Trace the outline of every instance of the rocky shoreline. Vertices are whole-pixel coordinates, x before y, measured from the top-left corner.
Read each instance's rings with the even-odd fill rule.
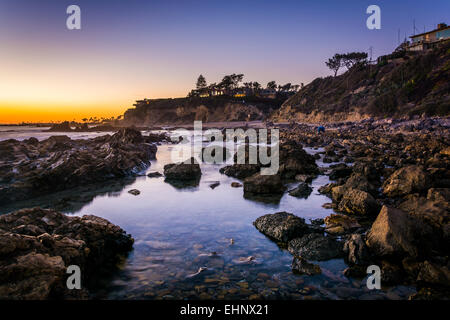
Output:
[[[38,300],[49,299],[89,299],[89,293],[88,288],[94,283],[97,276],[106,270],[114,270],[120,258],[125,256],[132,248],[134,239],[119,227],[102,218],[90,215],[86,215],[82,217],[70,217],[57,211],[34,208],[20,210],[13,213],[0,216],[0,299]],[[65,283],[68,277],[67,268],[72,265],[80,267],[82,288],[78,290],[70,290]]]
[[[68,189],[82,185],[135,175],[149,167],[151,159],[155,159],[157,148],[157,143],[165,139],[165,135],[155,135],[143,136],[140,131],[132,128],[123,128],[113,135],[108,135],[86,140],[74,140],[66,136],[53,136],[42,141],[32,138],[23,141],[11,140],[0,141],[0,206],[16,201],[29,199],[46,194]]]
[[[340,256],[344,257],[349,266],[343,275],[360,278],[366,277],[366,267],[373,264],[381,267],[381,282],[386,285],[411,284],[416,286],[418,292],[409,299],[445,299],[449,297],[450,281],[449,241],[450,237],[450,163],[449,128],[432,119],[407,123],[387,121],[379,123],[368,121],[336,125],[325,133],[317,134],[312,126],[292,124],[281,132],[281,141],[296,141],[312,148],[324,148],[320,154],[323,162],[336,163],[327,168],[320,168],[333,182],[320,188],[319,192],[327,195],[333,200],[329,207],[338,212],[314,224],[306,224],[303,219],[285,212],[265,215],[254,222],[255,227],[270,238],[286,246],[293,255],[292,268],[294,272],[311,275],[320,273],[320,267],[308,261],[326,260]]]

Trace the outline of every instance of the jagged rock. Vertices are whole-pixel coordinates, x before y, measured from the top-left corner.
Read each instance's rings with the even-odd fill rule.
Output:
[[[239,179],[244,179],[253,175],[259,172],[260,171],[260,167],[259,165],[249,164],[236,164],[232,165],[226,166],[220,169],[219,172],[228,176],[233,177]]]
[[[362,235],[358,234],[353,234],[344,242],[343,250],[346,255],[348,262],[355,265],[367,265],[370,259],[370,255]]]
[[[309,275],[309,276],[321,274],[321,270],[320,266],[310,263],[305,259],[301,257],[294,257],[291,268],[292,268],[292,271],[296,273]]]
[[[338,214],[332,214],[324,219],[326,227],[325,231],[328,233],[337,235],[338,234],[343,234],[351,231],[362,226],[352,217],[346,215]]]
[[[147,143],[145,137],[137,130],[126,128],[119,131],[112,136],[107,135],[87,140],[73,140],[66,136],[54,136],[42,141],[20,141],[12,140],[0,141],[0,177],[4,177],[0,189],[0,204],[29,199],[40,195],[63,190],[86,184],[100,182],[114,178],[119,178],[134,175],[150,166],[150,160],[155,158],[157,147],[153,144]]]
[[[383,193],[390,197],[399,197],[407,195],[411,193],[423,191],[427,189],[428,185],[428,178],[426,172],[419,166],[415,166],[411,165],[397,170],[387,179],[383,185]]]
[[[288,244],[288,248],[289,252],[295,256],[304,258],[308,260],[314,260],[319,261],[332,259],[341,256],[342,252],[342,244],[335,240],[317,233],[310,233],[302,237],[291,240]]]
[[[320,187],[318,190],[319,193],[324,194],[330,195],[332,193],[332,189],[335,187],[337,187],[337,184],[335,183],[330,183]]]
[[[432,235],[432,228],[421,223],[403,211],[391,207],[383,206],[379,214],[367,235],[366,243],[372,252],[378,256],[382,256],[401,257],[407,255],[415,257],[427,252],[431,252],[430,247],[430,235]]]
[[[445,287],[450,288],[450,269],[446,266],[440,266],[428,261],[424,261],[420,266],[419,272],[417,278],[417,282],[423,285],[431,285],[439,287]]]
[[[289,195],[300,198],[307,198],[311,193],[313,189],[310,187],[309,187],[307,183],[301,183],[300,185],[293,189],[288,192],[289,194]]]
[[[309,232],[308,226],[303,218],[300,218],[290,213],[284,212],[277,212],[279,213],[265,215],[258,218],[253,222],[254,226],[262,233],[269,237],[281,242],[287,242],[295,238],[300,237]]]
[[[376,200],[368,193],[360,190],[354,189],[348,189],[344,194],[341,201],[339,202],[338,209],[339,211],[351,214],[371,215],[376,214],[380,210],[380,206]]]
[[[164,174],[167,180],[195,180],[199,179],[202,173],[200,167],[200,165],[196,162],[194,158],[191,158],[187,163],[181,162],[183,163],[178,163],[168,164],[164,166]]]
[[[0,299],[30,299],[71,298],[75,294],[79,294],[78,298],[87,298],[87,291],[88,287],[84,286],[82,292],[75,292],[67,289],[66,284],[67,275],[66,270],[69,265],[78,265],[82,272],[82,284],[89,284],[101,268],[115,265],[118,255],[123,255],[132,249],[133,239],[119,227],[112,224],[106,220],[95,216],[70,217],[56,211],[35,208],[20,210],[0,217]]]
[[[262,175],[258,173],[244,180],[244,195],[248,195],[275,194],[281,194],[286,190],[281,180],[279,175]]]
[[[318,168],[313,157],[303,150],[302,145],[294,140],[290,140],[280,144],[279,151],[279,164],[280,164],[278,172],[283,179],[294,179],[297,175],[302,174],[314,174],[318,173]]]

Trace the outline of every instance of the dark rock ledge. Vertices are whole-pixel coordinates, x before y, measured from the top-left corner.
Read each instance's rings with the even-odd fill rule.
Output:
[[[119,227],[102,218],[91,215],[86,215],[82,217],[70,217],[56,211],[33,208],[18,211],[0,216],[0,299],[30,299],[34,300],[49,299],[85,299],[89,297],[88,287],[100,273],[106,270],[113,270],[120,258],[132,249],[134,239]],[[68,265],[78,265],[81,270],[81,290],[67,290],[66,282],[69,275],[66,273]]]

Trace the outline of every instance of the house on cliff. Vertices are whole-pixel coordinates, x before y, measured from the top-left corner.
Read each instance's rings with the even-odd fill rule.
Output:
[[[448,26],[444,23],[440,23],[435,30],[430,31],[415,35],[411,36],[411,42],[406,49],[409,51],[421,51],[429,49],[434,47],[440,43],[449,39],[450,39],[450,26]]]

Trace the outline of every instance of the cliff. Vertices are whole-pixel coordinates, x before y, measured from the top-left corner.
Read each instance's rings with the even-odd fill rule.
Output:
[[[155,99],[142,101],[137,104],[135,108],[129,109],[124,113],[124,125],[138,125],[191,124],[195,120],[201,120],[204,122],[211,122],[257,120],[263,120],[275,110],[279,108],[283,101],[272,99],[247,98],[241,99],[234,99],[230,97],[220,96],[204,98],[197,97],[168,99]]]
[[[341,75],[335,77],[317,78],[283,103],[282,107],[272,115],[271,120],[276,121],[326,122],[345,121],[353,121],[368,118],[381,118],[390,117],[395,118],[408,117],[416,115],[443,116],[450,114],[450,103],[449,99],[450,83],[450,41],[432,50],[417,53],[401,51],[379,58],[376,64],[361,65],[353,68]]]

